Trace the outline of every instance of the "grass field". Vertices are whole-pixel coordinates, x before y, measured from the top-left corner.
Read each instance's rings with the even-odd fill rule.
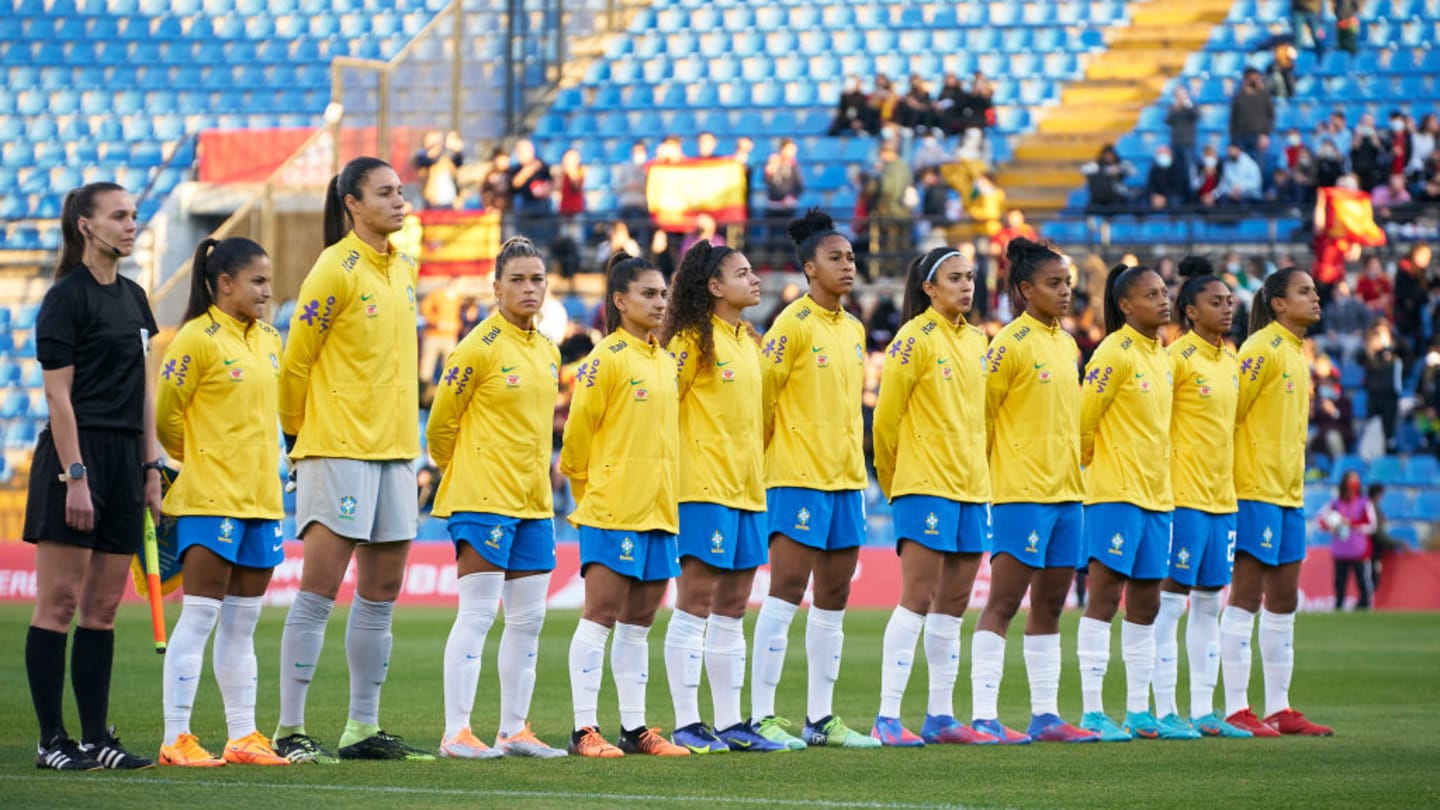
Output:
[[[1232,807],[1438,807],[1440,790],[1440,615],[1304,615],[1298,623],[1298,669],[1292,693],[1302,710],[1337,729],[1335,738],[1070,746],[859,751],[818,750],[774,755],[740,755],[661,761],[652,759],[403,763],[344,763],[335,767],[163,769],[134,773],[57,774],[34,769],[34,723],[21,656],[29,607],[0,606],[0,629],[11,651],[0,673],[0,806],[20,807],[362,806],[367,803],[404,807],[620,807],[648,801],[686,806],[893,807],[1187,807],[1212,802]],[[448,611],[412,608],[397,613],[394,651],[381,715],[385,728],[423,746],[437,745],[441,730],[441,654],[452,616]],[[121,618],[111,716],[127,746],[154,756],[161,736],[161,659],[151,651],[148,622],[141,608],[127,608]],[[846,655],[835,709],[855,727],[868,729],[878,701],[880,641],[887,613],[855,610],[847,619]],[[563,745],[571,721],[565,660],[575,613],[553,612],[543,638],[532,722],[541,738]],[[336,615],[309,700],[308,730],[333,746],[344,723],[347,682],[343,652],[343,616]],[[269,734],[277,719],[276,663],[284,610],[267,608],[256,642],[261,663],[260,727]],[[1017,629],[1010,647],[1001,719],[1022,729],[1028,717],[1028,699]],[[795,623],[779,709],[799,722],[804,710],[803,618]],[[197,701],[193,730],[216,751],[226,731],[218,693],[208,674]],[[498,700],[493,665],[500,628],[492,631],[475,714],[477,733],[492,739]],[[661,659],[662,623],[653,631],[649,720],[668,727],[673,717]],[[1079,719],[1079,692],[1074,660],[1074,613],[1067,615],[1061,706],[1069,720]],[[919,653],[904,715],[917,729],[924,710],[926,676]],[[1107,686],[1107,706],[1115,716],[1123,707],[1123,673],[1117,640]],[[602,727],[611,735],[617,728],[614,692],[608,678],[600,702]],[[957,715],[968,716],[968,621],[965,658],[956,698]],[[79,736],[71,699],[67,697],[70,731]]]

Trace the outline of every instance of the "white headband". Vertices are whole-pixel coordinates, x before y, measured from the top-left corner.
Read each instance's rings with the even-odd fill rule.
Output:
[[[933,263],[929,272],[924,280],[927,282],[933,281],[933,278],[938,267],[950,258],[963,255],[959,251],[951,250],[943,255]]]

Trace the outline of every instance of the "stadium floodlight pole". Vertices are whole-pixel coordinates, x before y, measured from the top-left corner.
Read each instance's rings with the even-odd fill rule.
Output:
[[[156,654],[164,655],[167,647],[166,630],[162,600],[163,596],[161,584],[157,536],[153,518],[148,507],[144,513],[144,559],[148,597],[150,606],[155,649]]]

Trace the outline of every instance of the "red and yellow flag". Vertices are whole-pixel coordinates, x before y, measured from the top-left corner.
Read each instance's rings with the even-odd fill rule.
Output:
[[[498,211],[459,211],[436,209],[417,212],[423,231],[420,254],[420,275],[478,275],[490,272],[500,248],[500,215]]]
[[[744,165],[732,158],[694,158],[674,162],[652,163],[647,168],[646,193],[650,212],[656,225],[667,231],[688,231],[694,229],[696,215],[703,213],[708,214],[720,225],[744,222],[746,213],[746,178]]]

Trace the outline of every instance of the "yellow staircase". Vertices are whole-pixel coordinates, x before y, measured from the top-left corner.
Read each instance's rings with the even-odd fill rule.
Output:
[[[1013,159],[997,169],[996,182],[1006,191],[1009,204],[1032,213],[1064,209],[1069,193],[1085,183],[1079,167],[1096,157],[1103,144],[1112,143],[1135,127],[1142,110],[1157,99],[1167,81],[1180,73],[1189,54],[1204,46],[1214,25],[1224,19],[1234,0],[1155,0],[1136,4],[1128,27],[1112,29],[1107,35],[1108,50],[1087,62],[1084,79],[1063,88],[1060,105],[1040,110],[1036,132],[1021,137],[1013,150]]]

